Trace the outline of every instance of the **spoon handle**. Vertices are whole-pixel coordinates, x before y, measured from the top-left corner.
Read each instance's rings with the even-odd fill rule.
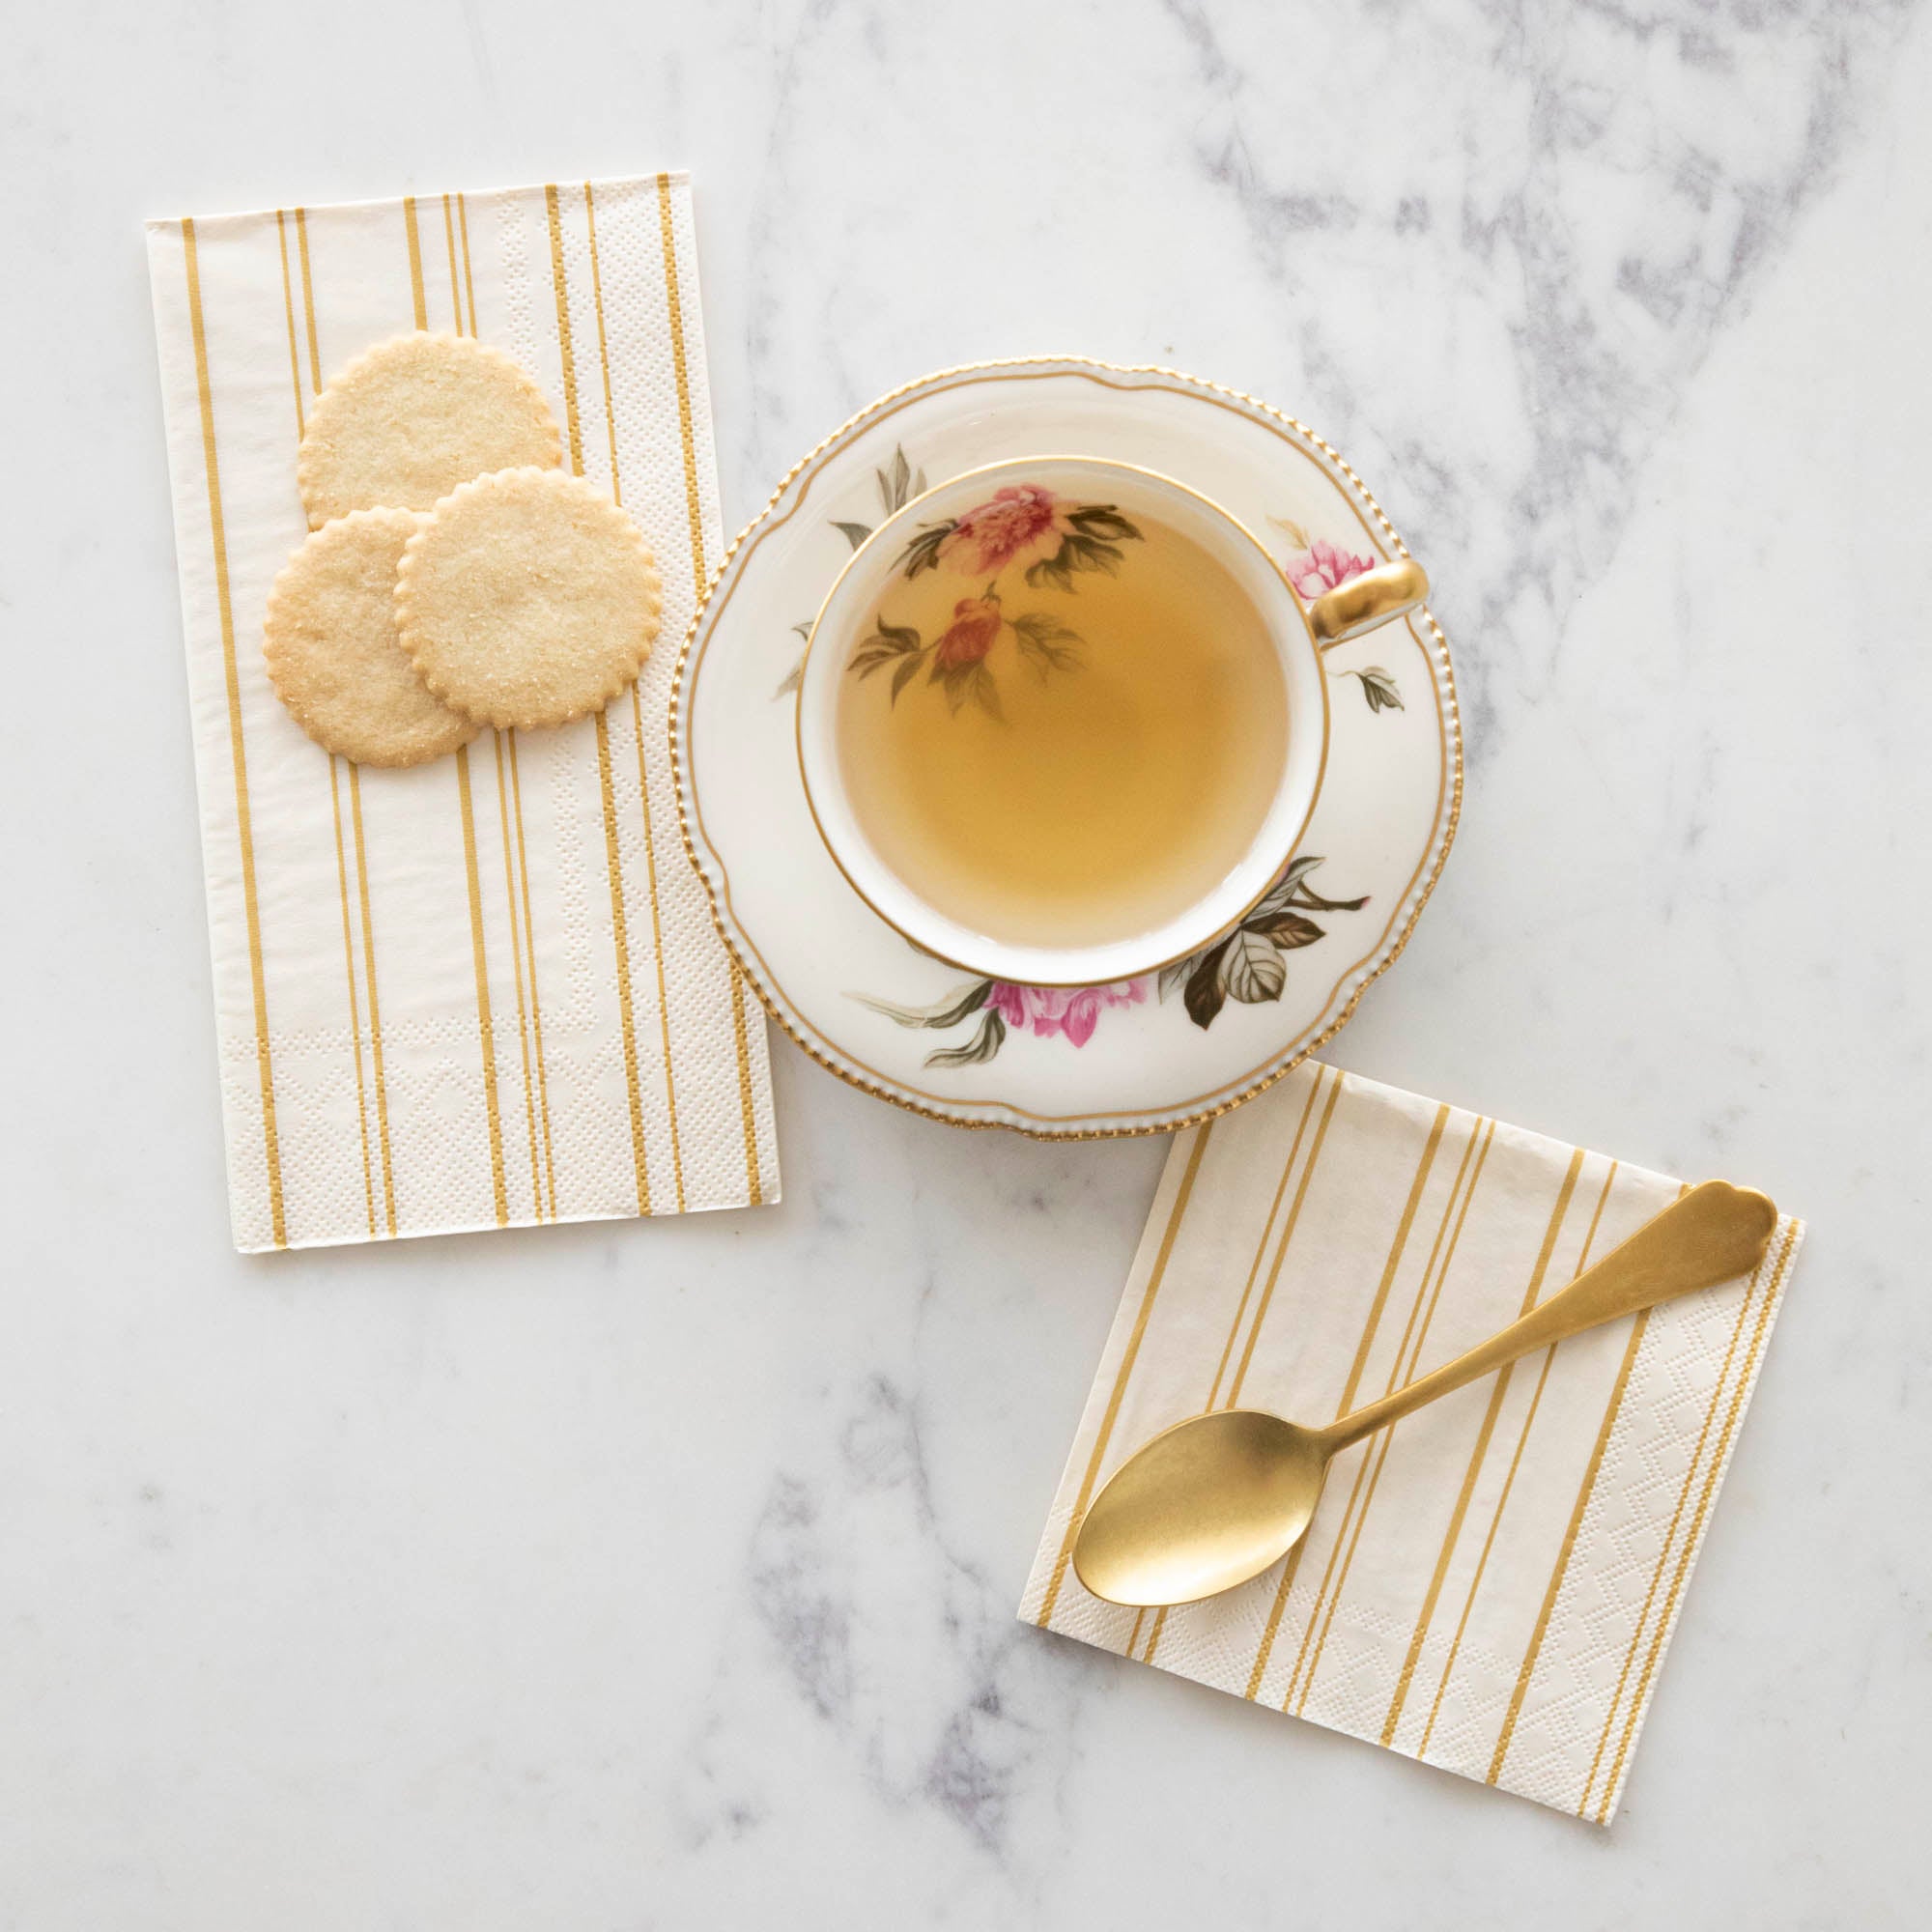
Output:
[[[1583,1331],[1693,1291],[1717,1285],[1751,1270],[1761,1262],[1776,1221],[1776,1208],[1766,1196],[1720,1181],[1706,1181],[1651,1219],[1615,1249],[1520,1319],[1434,1372],[1337,1420],[1320,1433],[1330,1455],[1429,1403],[1525,1354]]]

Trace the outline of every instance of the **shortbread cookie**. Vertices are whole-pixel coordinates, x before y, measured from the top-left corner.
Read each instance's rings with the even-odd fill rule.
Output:
[[[393,592],[404,547],[423,518],[405,510],[384,508],[354,512],[312,533],[285,565],[269,595],[264,646],[270,677],[282,700],[309,735],[324,747],[362,764],[407,767],[439,757],[474,738],[478,726],[436,700],[398,641]]]
[[[433,694],[479,723],[502,727],[557,725],[598,710],[635,680],[649,653],[659,626],[662,588],[650,549],[632,520],[607,497],[581,480],[553,469],[526,468],[479,477],[445,497],[409,540],[399,570],[395,602],[402,643]]]
[[[561,442],[553,412],[532,379],[512,359],[469,338],[419,332],[393,339],[368,351],[333,377],[310,412],[299,452],[297,481],[312,528],[355,509],[382,506],[427,510],[460,484],[484,472],[530,465],[554,468],[560,464]]]

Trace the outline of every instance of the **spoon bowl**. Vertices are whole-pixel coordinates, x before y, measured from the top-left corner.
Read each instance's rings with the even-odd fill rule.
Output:
[[[1130,1607],[1167,1606],[1200,1601],[1260,1576],[1299,1542],[1315,1513],[1328,1463],[1341,1450],[1438,1397],[1540,1348],[1690,1292],[1734,1279],[1760,1264],[1777,1219],[1775,1206],[1762,1194],[1711,1180],[1691,1189],[1568,1285],[1502,1330],[1440,1368],[1323,1427],[1312,1429],[1259,1410],[1227,1409],[1190,1417],[1149,1440],[1118,1469],[1085,1514],[1071,1552],[1074,1572],[1090,1594]]]
[[[1087,1513],[1073,1554],[1075,1572],[1090,1593],[1117,1603],[1172,1605],[1200,1601],[1256,1576],[1304,1533],[1319,1500],[1330,1452],[1318,1433],[1264,1411],[1234,1408],[1185,1420],[1151,1439],[1117,1474]]]

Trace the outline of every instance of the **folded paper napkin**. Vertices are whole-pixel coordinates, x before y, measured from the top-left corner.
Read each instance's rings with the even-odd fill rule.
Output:
[[[1239,1405],[1322,1423],[1414,1378],[1516,1319],[1680,1195],[1680,1182],[1310,1062],[1251,1106],[1177,1138],[1027,1587],[1020,1615],[1051,1629],[1605,1824],[1615,1812],[1640,1726],[1801,1238],[1802,1223],[1782,1216],[1756,1273],[1575,1338],[1440,1400],[1337,1458],[1307,1538],[1286,1562],[1243,1587],[1195,1606],[1136,1613],[1088,1596],[1069,1565],[1072,1535],[1097,1487],[1151,1435],[1195,1411]]]
[[[234,1234],[242,1251],[517,1224],[669,1212],[776,1200],[778,1170],[763,1026],[713,928],[700,885],[683,857],[667,747],[668,705],[678,643],[722,549],[688,180],[661,177],[150,223],[149,245],[172,478],[202,826]],[[295,468],[304,418],[327,377],[371,346],[413,327],[481,336],[533,373],[566,430],[566,463],[623,502],[655,549],[665,591],[661,639],[639,685],[596,720],[554,731],[485,733],[453,757],[409,771],[363,771],[313,745],[277,701],[265,673],[260,632],[270,583],[307,530]]]

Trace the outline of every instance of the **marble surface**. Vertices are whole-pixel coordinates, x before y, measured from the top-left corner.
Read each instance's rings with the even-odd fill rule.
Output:
[[[0,1421],[0,1927],[29,1929],[798,1926],[1246,1923],[1881,1926],[1919,1922],[1928,1658],[1926,1181],[1928,702],[1920,581],[1928,529],[1932,17],[1884,0],[1595,0],[1585,5],[879,5],[239,7],[164,3],[43,9],[12,19],[0,77],[10,407],[0,487],[0,597],[14,697],[0,796],[8,896],[0,1198],[9,1231]],[[1350,454],[1434,573],[1462,674],[1471,753],[1462,839],[1412,948],[1336,1045],[1342,1064],[1661,1166],[1759,1181],[1814,1225],[1655,1704],[1618,1827],[1608,1834],[1017,1626],[1010,1615],[1163,1151],[1160,1143],[1054,1149],[947,1130],[868,1102],[780,1046],[783,1207],[685,1225],[612,1225],[243,1262],[228,1251],[172,548],[138,221],[143,215],[659,167],[695,170],[726,516],[741,522],[803,449],[874,392],[938,364],[1049,347],[1180,365],[1290,407]]]

